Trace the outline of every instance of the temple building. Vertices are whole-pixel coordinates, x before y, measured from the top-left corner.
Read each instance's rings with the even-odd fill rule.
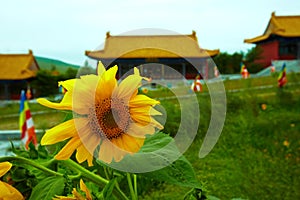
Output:
[[[244,42],[247,43],[255,44],[262,49],[262,53],[261,58],[256,62],[261,64],[262,66],[266,67],[270,66],[273,60],[291,60],[300,59],[300,15],[296,16],[276,16],[274,11],[271,15],[271,18],[263,34],[259,36],[249,39],[245,39]]]
[[[104,48],[102,49],[91,51],[86,51],[85,55],[92,59],[100,61],[108,68],[118,64],[119,68],[117,75],[117,79],[121,77],[134,67],[138,66],[141,72],[141,75],[155,79],[176,79],[184,77],[187,79],[194,79],[197,74],[208,77],[214,73],[213,71],[214,65],[210,58],[218,54],[219,50],[200,49],[195,30],[189,35],[123,35],[113,36],[107,31]],[[200,72],[194,66],[195,62]]]
[[[38,64],[35,59],[31,50],[30,49],[28,54],[0,54],[0,99],[2,100],[19,99],[20,95],[22,89],[26,90],[28,85],[32,79],[34,79],[39,68]]]

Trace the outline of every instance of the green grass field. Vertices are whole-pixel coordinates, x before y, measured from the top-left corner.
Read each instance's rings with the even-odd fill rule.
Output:
[[[300,199],[300,93],[299,85],[300,81],[300,74],[291,74],[288,78],[290,84],[282,89],[276,88],[276,77],[230,81],[224,83],[226,89],[246,89],[236,92],[227,92],[227,110],[225,124],[221,135],[213,150],[205,157],[201,159],[198,156],[200,148],[210,122],[210,97],[203,92],[198,95],[201,119],[197,137],[185,154],[188,160],[192,163],[198,178],[207,194],[223,200],[238,199],[288,199],[292,200]],[[184,188],[165,183],[145,183],[141,181],[139,187],[140,199],[182,199],[184,195],[191,188]],[[30,105],[32,112],[43,110],[50,113],[33,116],[37,128],[49,128],[62,121],[65,113],[53,111],[36,104]],[[162,104],[168,113],[168,117],[164,132],[174,134],[178,127],[178,120],[181,114],[176,105],[177,101],[161,100]],[[18,112],[18,104],[0,108],[0,129],[10,128],[18,130],[17,117],[4,117],[9,114]],[[167,89],[160,91],[149,91],[149,95],[157,97],[173,95]],[[275,87],[260,89],[253,89],[254,86],[272,85]]]
[[[201,159],[198,156],[201,145],[209,123],[209,115],[205,115],[205,112],[209,111],[209,106],[204,104],[200,104],[200,110],[204,113],[202,118],[198,135],[192,146],[188,149],[185,155],[192,164],[195,169],[198,179],[209,194],[222,199],[232,199],[236,198],[247,199],[300,199],[300,175],[300,99],[299,91],[294,93],[295,89],[285,88],[282,92],[275,88],[271,91],[269,90],[261,90],[259,94],[251,91],[227,94],[228,108],[225,124],[221,135],[215,147],[205,158]],[[188,188],[186,190],[169,184],[162,184],[146,195],[144,199],[179,199],[183,197]],[[199,101],[209,101],[208,97],[199,95]],[[261,104],[266,104],[266,110],[262,109]]]

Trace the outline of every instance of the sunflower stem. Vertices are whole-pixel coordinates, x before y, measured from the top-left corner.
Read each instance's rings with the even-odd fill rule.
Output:
[[[118,183],[117,181],[115,186],[116,188],[125,200],[129,200],[129,199],[123,192],[120,188]]]
[[[134,182],[134,190],[136,197],[138,197],[137,186],[137,175],[135,174],[133,174]]]
[[[9,161],[18,161],[24,164],[30,165],[50,175],[56,176],[60,176],[63,177],[64,175],[60,173],[54,171],[47,168],[41,164],[39,164],[33,161],[22,157],[12,156],[9,156],[5,157],[0,157],[0,162]]]
[[[66,160],[59,160],[59,162],[63,164],[63,165],[80,173],[81,173],[82,177],[83,177],[92,182],[100,186],[104,186],[109,183],[109,180],[106,179],[86,169],[74,161],[70,159]],[[118,195],[121,199],[122,197],[126,200],[129,200],[119,187],[116,187],[116,195]]]
[[[90,181],[98,185],[104,186],[105,185],[109,183],[110,182],[106,179],[86,169],[72,160],[70,159],[66,159],[68,160],[60,160],[58,161],[64,165],[64,166],[69,167],[69,168],[81,173],[81,175]]]
[[[104,172],[107,180],[108,179],[109,181],[110,177],[108,173],[108,170],[106,166],[102,167],[104,168]]]
[[[130,173],[126,173],[127,177],[128,185],[129,187],[132,200],[137,200],[137,197],[134,191],[131,178],[131,174]]]

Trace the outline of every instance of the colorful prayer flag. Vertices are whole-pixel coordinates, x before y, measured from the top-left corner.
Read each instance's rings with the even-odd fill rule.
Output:
[[[214,75],[216,78],[219,77],[220,74],[218,69],[216,65],[214,68]]]
[[[28,146],[31,141],[35,145],[37,145],[37,141],[35,132],[34,125],[31,115],[28,103],[26,97],[25,91],[23,89],[21,92],[20,107],[19,126],[21,133],[21,140],[25,146],[26,149],[28,149]]]
[[[286,65],[284,62],[283,65],[278,77],[278,87],[280,87],[280,88],[284,86],[287,82],[286,73]]]
[[[201,79],[200,76],[201,75],[197,75],[191,86],[191,89],[195,92],[201,92],[202,90],[202,85],[200,79]]]
[[[241,71],[240,72],[243,78],[248,78],[249,77],[249,73],[246,67],[242,62],[241,65]]]

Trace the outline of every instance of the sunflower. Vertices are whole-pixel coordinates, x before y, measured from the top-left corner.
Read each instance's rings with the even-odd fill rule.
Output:
[[[10,199],[19,200],[23,200],[24,198],[20,192],[16,189],[10,185],[4,182],[0,181],[0,199],[3,200],[12,200]],[[1,177],[9,171],[12,166],[12,164],[8,162],[4,162],[0,163],[0,177]]]
[[[138,88],[140,87],[142,79],[137,68],[134,68],[134,74],[128,76],[119,84],[115,77],[118,69],[117,65],[107,70],[106,70],[100,61],[98,67],[98,75],[88,75],[82,76],[78,79],[73,79],[65,81],[59,82],[59,86],[62,86],[66,91],[63,98],[60,103],[54,103],[42,98],[36,100],[41,104],[48,107],[61,110],[72,110],[74,118],[56,126],[46,132],[41,141],[41,145],[49,145],[60,142],[65,140],[69,140],[66,144],[54,158],[61,160],[68,159],[76,149],[76,160],[81,163],[87,160],[90,167],[94,156],[106,163],[111,163],[112,161],[119,162],[127,154],[131,154],[136,153],[140,149],[144,142],[146,134],[151,134],[155,133],[156,129],[161,129],[164,127],[151,116],[162,114],[153,108],[159,102],[144,95],[138,93]]]

